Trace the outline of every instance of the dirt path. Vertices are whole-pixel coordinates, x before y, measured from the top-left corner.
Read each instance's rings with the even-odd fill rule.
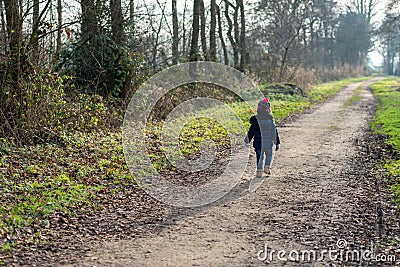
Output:
[[[311,249],[318,250],[334,248],[338,239],[345,239],[349,245],[357,246],[368,241],[371,229],[357,224],[355,201],[362,192],[346,173],[351,169],[352,159],[356,152],[354,140],[361,136],[369,115],[368,110],[373,107],[373,96],[366,87],[374,80],[361,83],[355,83],[342,90],[339,95],[309,114],[304,114],[297,120],[279,129],[282,141],[281,151],[277,153],[274,161],[273,174],[265,180],[255,193],[250,193],[246,190],[254,174],[254,155],[251,155],[251,166],[247,169],[242,183],[236,187],[234,192],[218,203],[199,209],[186,210],[176,222],[164,228],[159,233],[139,238],[114,242],[107,242],[93,246],[92,250],[83,258],[79,259],[74,266],[263,266],[269,259],[263,262],[265,245],[270,249],[287,251]],[[299,262],[280,260],[274,254],[271,265],[299,266]],[[349,100],[361,85],[360,100],[354,103]],[[312,262],[304,266],[315,266],[327,264],[328,259],[323,262]]]

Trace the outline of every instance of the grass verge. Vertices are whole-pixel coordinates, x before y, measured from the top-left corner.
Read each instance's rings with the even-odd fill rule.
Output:
[[[374,83],[371,88],[378,101],[377,110],[372,124],[372,128],[375,133],[387,136],[386,142],[391,146],[395,154],[399,155],[400,151],[400,84],[399,80],[393,77],[390,77],[384,80]],[[392,189],[396,196],[396,202],[400,209],[400,158],[387,161],[384,167],[389,175],[393,178],[393,182]]]

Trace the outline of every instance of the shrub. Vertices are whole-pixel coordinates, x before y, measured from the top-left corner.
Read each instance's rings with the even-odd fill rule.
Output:
[[[74,83],[81,92],[85,92],[91,94],[96,94],[109,97],[110,96],[114,97],[125,98],[132,86],[141,83],[144,79],[143,73],[144,61],[143,57],[121,45],[116,44],[112,39],[105,35],[102,35],[95,38],[70,44],[69,48],[64,50],[61,55],[61,63],[60,68],[66,74],[74,77]]]
[[[20,80],[19,90],[10,90],[1,95],[1,120],[0,132],[2,136],[10,138],[11,141],[20,144],[31,144],[55,141],[60,141],[61,133],[72,130],[87,131],[100,127],[107,124],[107,110],[102,97],[98,95],[74,94],[70,95],[66,93],[75,91],[71,76],[60,76],[55,73],[43,70],[37,74],[33,73]]]

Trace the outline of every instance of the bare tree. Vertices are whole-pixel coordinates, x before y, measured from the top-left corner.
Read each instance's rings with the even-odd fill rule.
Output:
[[[199,0],[200,4],[200,14],[201,26],[200,30],[201,42],[202,49],[204,56],[204,58],[207,62],[210,58],[207,46],[206,31],[206,24],[205,11],[204,4],[203,0]]]
[[[98,35],[100,31],[99,24],[97,16],[96,6],[94,0],[81,0],[82,17],[81,26],[81,35],[82,41],[90,40],[91,39]]]
[[[38,49],[39,51],[38,45],[39,25],[39,0],[33,0],[33,6],[32,31],[31,37],[32,55],[31,59],[32,58],[36,66],[38,59]]]
[[[3,1],[0,1],[0,8],[1,24],[1,28],[2,38],[3,42],[2,47],[4,50],[4,54],[7,54],[7,35],[6,24],[4,12],[4,6]]]
[[[57,31],[56,50],[56,55],[55,60],[57,60],[59,55],[61,54],[62,44],[61,38],[62,32],[62,2],[61,0],[57,0]]]
[[[111,22],[112,36],[114,41],[119,45],[123,45],[125,41],[124,28],[124,23],[122,11],[121,0],[110,0],[110,4]]]
[[[11,67],[14,78],[17,83],[21,73],[21,51],[22,25],[22,21],[20,13],[20,5],[18,0],[4,0],[4,5],[6,13],[7,33],[8,34],[9,46],[10,59]]]
[[[347,4],[347,8],[351,11],[355,10],[356,13],[366,15],[367,23],[370,24],[372,18],[375,14],[375,10],[378,3],[378,0],[351,0],[349,4]]]
[[[184,0],[184,8],[182,16],[182,24],[181,22],[182,28],[181,26],[182,30],[182,55],[188,56],[186,55],[188,54],[187,52],[189,49],[187,47],[189,43],[189,41],[187,41],[186,26],[185,22],[186,20],[187,4],[187,0]]]
[[[233,24],[234,36],[234,40],[235,52],[236,50],[234,57],[234,67],[237,69],[241,68],[240,67],[240,40],[239,21],[239,7],[236,2],[236,4],[237,5],[233,6],[234,10],[233,17]]]
[[[135,1],[133,0],[129,0],[129,23],[131,34],[134,34],[135,28]]]
[[[237,6],[240,10],[241,27],[240,32],[240,52],[241,56],[239,70],[244,72],[245,66],[247,63],[247,58],[246,39],[246,27],[245,14],[243,0],[237,0]]]
[[[400,59],[400,11],[398,11],[400,6],[400,0],[390,0],[385,11],[385,16],[383,21],[379,29],[379,38],[381,42],[383,47],[384,65],[384,70],[386,74],[391,75],[400,75],[400,64],[398,63]]]
[[[218,24],[218,33],[223,53],[224,63],[227,65],[229,65],[229,59],[227,50],[224,38],[222,26],[221,12],[219,7],[220,6],[216,5],[217,18]]]
[[[176,0],[172,0],[172,20],[173,28],[172,56],[172,62],[174,65],[177,64],[179,56],[179,43],[178,17],[177,6],[177,2]]]
[[[191,46],[190,53],[190,61],[196,61],[198,60],[199,52],[198,50],[199,28],[200,8],[201,0],[194,0],[193,3],[193,13],[192,32]]]
[[[233,63],[235,67],[237,67],[239,63],[239,57],[237,44],[235,39],[233,35],[232,37],[232,31],[234,31],[234,23],[233,23],[229,13],[229,8],[232,7],[235,11],[236,15],[236,8],[228,1],[230,0],[224,0],[225,2],[225,12],[224,12],[228,25],[227,35],[230,42],[232,46],[233,52]],[[237,37],[236,33],[235,36],[236,37]],[[235,23],[237,22],[236,20]],[[236,26],[235,29],[236,31]]]
[[[217,20],[216,15],[216,2],[215,0],[211,0],[210,7],[210,14],[211,18],[210,23],[210,50],[209,48],[210,60],[212,61],[216,61],[217,59],[216,55],[217,51],[216,36]]]

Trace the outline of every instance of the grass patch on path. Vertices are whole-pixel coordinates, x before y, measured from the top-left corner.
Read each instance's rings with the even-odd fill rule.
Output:
[[[353,95],[348,99],[347,100],[342,106],[343,109],[346,109],[353,105],[355,103],[359,101],[361,96],[360,96],[362,88],[363,87],[358,87],[353,91]]]
[[[372,123],[372,127],[375,133],[384,135],[388,137],[386,142],[394,149],[396,153],[400,153],[400,84],[399,80],[393,77],[390,77],[382,81],[377,82],[371,85],[374,94],[378,101],[377,110],[374,119]],[[388,174],[392,176],[394,181],[392,188],[396,195],[396,201],[399,206],[400,204],[400,159],[395,159],[387,162],[384,166]]]

